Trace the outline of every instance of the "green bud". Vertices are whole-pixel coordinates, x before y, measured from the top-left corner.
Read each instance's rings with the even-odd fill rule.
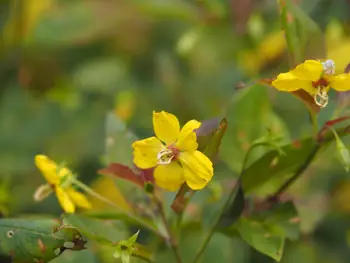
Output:
[[[154,186],[151,182],[147,182],[144,184],[144,188],[146,192],[152,194],[154,191]]]
[[[338,157],[344,168],[347,172],[349,172],[350,164],[350,155],[349,151],[334,129],[331,130],[333,131],[335,138],[336,142],[336,146],[338,155]]]

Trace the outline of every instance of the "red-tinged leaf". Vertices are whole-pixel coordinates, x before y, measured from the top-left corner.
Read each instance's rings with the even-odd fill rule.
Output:
[[[112,163],[106,168],[102,169],[98,171],[99,174],[106,175],[114,176],[123,179],[127,180],[143,188],[144,184],[140,176],[136,175],[130,168],[124,165],[117,163]]]
[[[220,124],[221,118],[211,118],[213,119],[206,120],[202,122],[200,127],[199,128],[195,130],[197,137],[197,141],[199,145],[199,150],[204,150],[206,147],[212,136],[214,135],[218,128]]]
[[[350,116],[345,116],[332,120],[330,120],[325,123],[323,127],[318,134],[318,140],[321,141],[323,140],[326,134],[330,132],[330,129],[328,128],[338,128],[340,127],[335,127],[336,125],[344,122],[345,121],[350,119]],[[347,130],[349,126],[347,125],[345,125],[345,129],[342,131],[346,133],[348,132]]]
[[[137,168],[139,171],[139,176],[144,183],[147,182],[155,183],[154,182],[154,178],[153,174],[154,172],[154,168],[145,169],[141,169]]]
[[[298,98],[303,101],[303,102],[310,111],[314,113],[318,113],[320,111],[320,107],[316,104],[315,103],[314,99],[310,94],[305,91],[301,89],[299,90],[295,90],[297,91],[291,92],[291,93]]]

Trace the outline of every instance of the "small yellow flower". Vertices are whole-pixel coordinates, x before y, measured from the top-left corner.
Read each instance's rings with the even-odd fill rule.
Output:
[[[35,155],[35,163],[38,169],[39,169],[50,186],[55,193],[60,204],[64,211],[68,213],[74,213],[76,209],[76,206],[87,209],[91,209],[91,204],[87,199],[85,195],[75,190],[72,185],[72,181],[73,175],[71,171],[65,167],[60,168],[57,164],[46,156],[42,155]]]
[[[335,75],[335,65],[333,61],[329,60],[322,62],[315,60],[306,60],[305,62],[299,65],[294,69],[286,73],[279,74],[276,79],[272,82],[272,86],[281,91],[291,92],[302,89],[312,96],[317,105],[323,108],[328,104],[328,92],[330,88],[332,88],[338,91],[345,91],[350,90],[350,74],[346,73]]]
[[[177,117],[169,113],[163,111],[158,113],[153,112],[153,127],[156,137],[152,137],[134,142],[132,146],[134,150],[134,161],[135,165],[142,169],[146,169],[155,167],[154,174],[155,181],[158,186],[171,191],[176,191],[185,181],[192,190],[199,190],[206,186],[213,176],[213,165],[209,158],[201,152],[197,150],[198,146],[196,133],[193,130],[200,127],[201,123],[195,120],[188,121],[181,130]]]

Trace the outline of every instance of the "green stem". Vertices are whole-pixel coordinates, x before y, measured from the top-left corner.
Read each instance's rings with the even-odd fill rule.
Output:
[[[281,194],[287,190],[301,175],[309,166],[320,149],[321,148],[321,144],[317,143],[310,153],[303,164],[300,165],[300,166],[294,175],[281,186],[269,199],[270,200],[277,200]]]
[[[87,193],[103,202],[108,204],[113,207],[117,209],[124,214],[134,221],[155,233],[157,235],[164,239],[166,239],[156,228],[147,222],[139,218],[132,214],[128,211],[115,204],[115,203],[99,194],[92,189],[88,186],[78,180],[74,179],[73,180],[73,184],[85,191]]]
[[[156,195],[153,195],[153,198],[157,206],[162,221],[166,230],[168,237],[168,239],[167,240],[172,249],[176,259],[177,263],[182,263],[180,252],[179,252],[177,243],[174,239],[174,235],[173,235],[168,221],[166,217],[162,203],[157,197]]]
[[[230,204],[230,202],[235,194],[236,194],[236,190],[237,188],[240,184],[240,180],[239,179],[233,188],[232,188],[230,193],[226,201],[222,207],[215,223],[209,232],[198,252],[193,262],[193,263],[197,263],[200,261],[201,257],[210,241],[215,231],[215,230],[227,208]],[[240,179],[244,172],[245,172],[245,168],[248,162],[250,156],[252,152],[252,150],[259,146],[265,146],[269,145],[269,144],[265,142],[261,142],[252,145],[245,156],[243,161],[241,173],[239,177]]]
[[[313,133],[315,137],[318,133],[319,129],[318,124],[317,115],[315,114],[310,110],[310,117],[312,125]]]

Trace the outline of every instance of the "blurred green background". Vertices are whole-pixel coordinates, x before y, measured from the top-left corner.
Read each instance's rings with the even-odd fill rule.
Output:
[[[107,183],[95,172],[113,160],[130,165],[130,141],[132,136],[143,138],[152,134],[152,110],[163,110],[176,114],[182,123],[194,118],[200,120],[227,114],[229,127],[223,143],[213,185],[231,180],[239,171],[246,151],[252,141],[264,135],[268,129],[283,137],[282,144],[311,135],[311,128],[308,113],[302,102],[291,95],[258,85],[248,89],[236,90],[236,85],[242,81],[246,83],[265,77],[271,77],[290,68],[288,53],[281,25],[277,2],[272,0],[156,0],[0,0],[0,139],[0,209],[3,215],[14,217],[31,214],[58,215],[62,212],[53,196],[41,203],[35,203],[32,197],[36,187],[45,182],[34,165],[34,154],[43,153],[57,161],[67,161],[85,183],[95,183],[95,187],[112,196]],[[350,208],[350,179],[335,158],[333,146],[320,155],[304,176],[290,189],[300,214],[303,234],[299,241],[287,244],[282,263],[328,263],[349,262],[350,252],[347,240]],[[350,0],[294,0],[304,15],[310,17],[319,28],[320,35],[307,34],[308,50],[335,61],[338,73],[350,62]],[[202,262],[274,262],[236,238],[232,239],[216,233]],[[103,263],[114,262],[113,257],[101,248],[97,252],[93,249],[82,252],[68,253],[52,262],[70,262]],[[197,249],[201,233],[189,225],[188,234],[182,244],[183,254],[193,254]],[[330,119],[336,102],[332,93],[330,105],[319,115],[320,123]],[[263,187],[254,194],[266,195],[272,190]],[[110,133],[118,134],[110,146]],[[166,255],[159,262],[172,262]],[[137,198],[127,192],[127,199]],[[310,26],[301,22],[301,28]]]

